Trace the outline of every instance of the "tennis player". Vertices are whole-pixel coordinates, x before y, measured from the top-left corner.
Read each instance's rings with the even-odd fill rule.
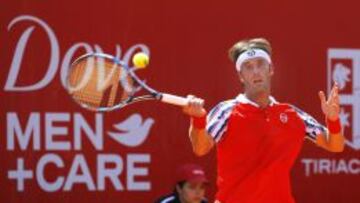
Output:
[[[271,57],[272,51],[270,43],[266,39],[260,38],[238,41],[229,51],[230,58],[234,63],[239,78],[244,88],[244,92],[238,95],[235,99],[224,101],[215,106],[208,114],[204,108],[202,99],[192,96],[188,96],[190,103],[182,110],[191,117],[191,123],[189,131],[189,135],[195,155],[201,156],[207,154],[215,145],[217,149],[217,180],[218,190],[216,195],[217,203],[294,203],[291,191],[289,174],[302,146],[304,138],[311,141],[321,148],[331,152],[342,152],[344,147],[344,138],[339,120],[339,104],[338,87],[335,83],[327,99],[323,91],[319,92],[321,108],[325,118],[326,126],[322,125],[307,113],[290,104],[278,102],[271,94],[271,79],[274,73],[274,68]]]

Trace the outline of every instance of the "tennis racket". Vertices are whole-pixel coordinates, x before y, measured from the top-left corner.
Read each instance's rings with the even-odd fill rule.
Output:
[[[125,63],[114,56],[102,53],[90,53],[79,57],[72,63],[68,70],[66,77],[66,89],[76,103],[77,103],[82,107],[93,111],[102,112],[111,111],[122,108],[130,104],[141,101],[152,100],[158,100],[165,103],[181,106],[185,106],[189,103],[186,98],[160,92],[150,87],[135,74],[135,68],[131,68]]]

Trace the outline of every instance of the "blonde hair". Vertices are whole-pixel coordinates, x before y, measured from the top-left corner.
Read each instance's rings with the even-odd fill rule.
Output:
[[[229,50],[228,53],[230,60],[234,63],[236,63],[236,61],[240,54],[252,48],[257,48],[261,49],[265,51],[271,56],[272,54],[272,50],[270,42],[267,39],[263,38],[255,38],[251,39],[247,39],[236,42]]]

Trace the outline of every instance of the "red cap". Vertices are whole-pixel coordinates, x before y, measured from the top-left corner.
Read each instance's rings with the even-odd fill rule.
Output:
[[[183,181],[192,182],[203,182],[208,183],[208,181],[205,175],[205,173],[203,169],[198,165],[194,164],[187,164],[180,167],[177,172],[177,181],[179,182]]]

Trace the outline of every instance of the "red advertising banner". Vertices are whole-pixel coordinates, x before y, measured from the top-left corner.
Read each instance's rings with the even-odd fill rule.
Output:
[[[139,50],[149,53],[150,65],[145,69],[137,71],[138,75],[154,88],[179,95],[193,94],[205,99],[208,110],[221,101],[236,97],[242,90],[235,68],[228,58],[227,51],[236,41],[247,38],[265,37],[272,43],[275,72],[272,87],[272,94],[278,101],[291,103],[301,108],[323,123],[324,119],[317,94],[320,89],[329,92],[334,80],[339,82],[341,107],[340,118],[346,138],[346,147],[343,153],[329,153],[306,140],[300,155],[291,173],[293,196],[298,203],[360,203],[360,194],[357,190],[360,180],[360,31],[357,21],[360,17],[358,10],[360,2],[353,0],[339,2],[323,1],[160,1],[131,0],[115,1],[0,1],[0,77],[1,84],[0,135],[0,202],[8,203],[15,202],[153,202],[159,197],[173,191],[175,180],[175,170],[184,163],[196,163],[204,167],[210,181],[206,196],[212,202],[216,191],[216,161],[215,150],[203,157],[198,157],[193,154],[188,136],[189,118],[182,113],[181,108],[152,101],[134,104],[118,111],[103,113],[95,113],[82,108],[72,100],[64,88],[67,68],[81,53],[102,52],[118,56],[127,63],[131,63],[131,57]]]

